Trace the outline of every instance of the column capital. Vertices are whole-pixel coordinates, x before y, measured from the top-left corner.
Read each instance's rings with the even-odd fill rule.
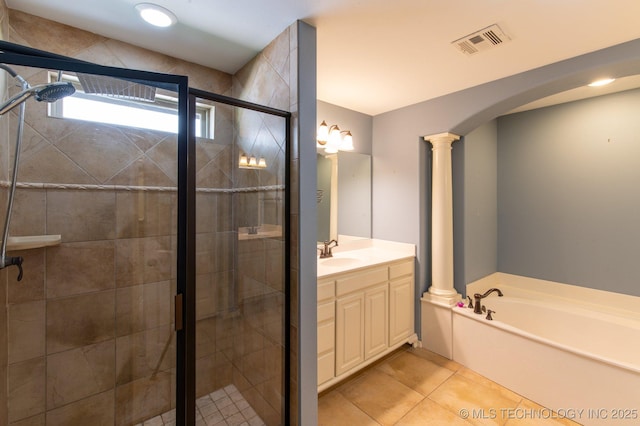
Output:
[[[425,141],[430,142],[434,145],[439,144],[443,144],[445,143],[450,145],[454,142],[460,139],[460,136],[452,133],[444,132],[446,133],[441,133],[427,136],[423,136]]]

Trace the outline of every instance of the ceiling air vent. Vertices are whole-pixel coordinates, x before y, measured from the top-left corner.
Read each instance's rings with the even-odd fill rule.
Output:
[[[461,38],[451,43],[458,49],[468,55],[472,55],[481,51],[491,48],[509,41],[510,39],[500,28],[497,24],[495,24]]]

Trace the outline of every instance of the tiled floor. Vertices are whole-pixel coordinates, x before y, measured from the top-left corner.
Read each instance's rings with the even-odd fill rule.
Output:
[[[265,424],[247,402],[234,385],[230,385],[199,398],[196,402],[196,426],[264,426]],[[155,417],[135,426],[175,426],[175,410],[170,411]]]
[[[337,386],[322,393],[319,398],[318,426],[434,425],[537,425],[576,425],[577,423],[559,417],[550,411],[452,361],[426,350],[407,347],[398,351]]]

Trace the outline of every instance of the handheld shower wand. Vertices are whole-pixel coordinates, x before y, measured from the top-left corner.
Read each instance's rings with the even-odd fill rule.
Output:
[[[27,84],[25,89],[23,85],[23,90],[11,98],[2,105],[0,107],[0,115],[2,115],[19,105],[33,95],[37,101],[42,101],[50,103],[74,93],[75,89],[70,82],[54,82],[52,83],[39,85],[31,87]],[[18,74],[18,78],[23,79]]]
[[[25,101],[33,95],[37,101],[53,102],[64,97],[71,95],[76,91],[71,83],[63,82],[58,82],[31,87],[26,80],[19,75],[11,68],[5,64],[0,63],[0,67],[17,80],[22,90],[17,94],[0,106],[0,116],[19,106],[19,115],[13,171],[7,206],[2,243],[0,251],[0,269],[13,265],[19,267],[18,281],[22,280],[23,272],[22,265],[23,261],[23,257],[6,257],[6,250],[13,203],[17,180],[20,150],[24,125],[25,109]]]

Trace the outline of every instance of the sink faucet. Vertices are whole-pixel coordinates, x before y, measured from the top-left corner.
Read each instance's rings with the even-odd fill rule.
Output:
[[[332,240],[330,241],[324,241],[323,243],[323,247],[319,247],[317,248],[320,252],[320,256],[319,256],[321,259],[326,258],[333,257],[332,254],[332,248],[338,246],[338,242],[336,240]],[[331,245],[333,243],[336,245]]]
[[[492,288],[488,290],[483,294],[475,293],[474,296],[474,303],[475,301],[474,312],[476,314],[480,314],[484,313],[482,311],[481,300],[489,295],[494,292],[497,292],[499,297],[503,297],[503,293],[498,289],[496,288]]]

